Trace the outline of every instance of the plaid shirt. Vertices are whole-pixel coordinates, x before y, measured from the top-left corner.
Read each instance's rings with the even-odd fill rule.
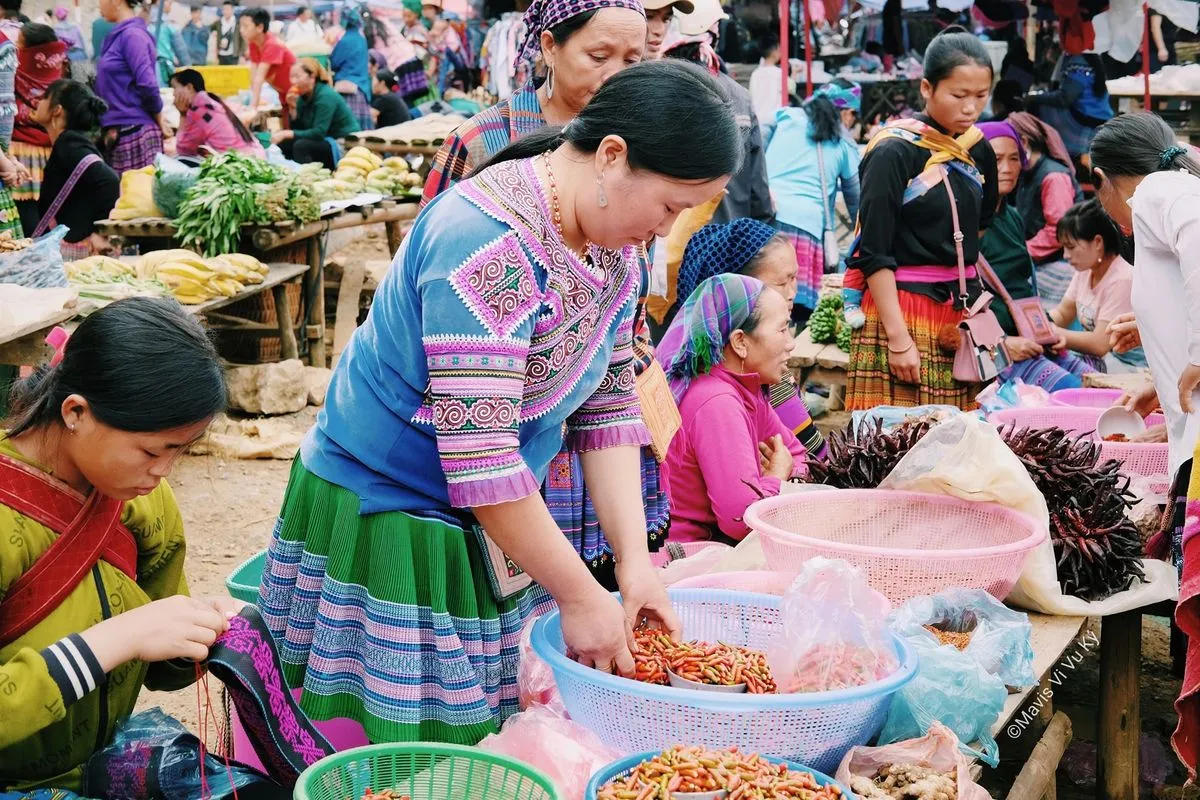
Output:
[[[543,128],[546,124],[534,85],[529,81],[510,97],[476,115],[462,124],[447,138],[435,157],[427,178],[421,203],[422,208],[440,194],[471,173],[476,167],[523,135]]]

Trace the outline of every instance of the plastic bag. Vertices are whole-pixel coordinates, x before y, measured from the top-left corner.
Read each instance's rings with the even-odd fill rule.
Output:
[[[236,762],[228,763],[208,752],[200,762],[200,741],[179,722],[155,708],[131,716],[118,727],[112,743],[91,757],[85,767],[83,795],[93,798],[119,798],[123,800],[189,800],[204,797],[220,800],[253,786],[263,787],[278,794],[286,792],[260,773]],[[202,791],[202,785],[208,786],[207,794]],[[203,785],[200,770],[205,772]]]
[[[939,644],[937,638],[923,626],[929,625],[955,632],[970,632],[970,641],[962,652],[1009,687],[1024,688],[1038,683],[1033,668],[1034,653],[1031,642],[1032,627],[1026,614],[1007,608],[982,589],[952,588],[936,595],[913,598],[892,613],[890,620],[892,630],[909,639],[922,638],[932,645]]]
[[[566,714],[552,670],[533,650],[531,642],[532,629],[538,618],[533,618],[528,621],[522,630],[519,642],[519,657],[517,679],[519,694],[519,707],[524,710],[536,705],[543,705]]]
[[[587,785],[592,775],[624,754],[605,745],[594,733],[546,706],[537,705],[508,719],[499,734],[491,734],[477,745],[482,750],[515,758],[540,770],[552,780],[562,800],[584,800]]]
[[[34,241],[30,246],[22,250],[0,255],[0,283],[16,284],[28,288],[48,288],[69,286],[61,250],[61,243],[69,232],[69,227],[59,225]]]
[[[119,199],[108,217],[115,220],[126,220],[147,217],[162,217],[163,213],[154,202],[153,193],[155,170],[154,165],[137,170],[128,170],[121,175]]]
[[[815,557],[806,562],[782,599],[780,629],[768,644],[767,657],[780,693],[836,690],[871,683],[895,672],[898,662],[886,620],[891,609],[889,600],[870,587],[863,572],[844,561]]]
[[[882,745],[923,736],[936,721],[944,724],[958,736],[960,750],[983,761],[993,768],[998,765],[999,748],[990,731],[1002,710],[1008,694],[1003,681],[987,672],[980,664],[951,645],[938,645],[922,636],[906,639],[917,652],[919,663],[917,676],[893,695],[888,717],[878,740]],[[977,751],[966,744],[977,741],[981,748]]]
[[[844,756],[835,776],[837,781],[855,791],[852,782],[857,777],[871,779],[881,767],[897,764],[913,764],[926,767],[944,773],[952,771],[955,775],[958,800],[990,800],[990,794],[971,779],[969,763],[959,750],[959,741],[952,731],[938,723],[934,723],[926,736],[877,747],[854,747]]]
[[[968,415],[959,414],[938,424],[903,457],[878,488],[942,494],[978,502],[993,502],[1027,514],[1048,530],[1049,516],[1045,501],[1021,462],[1006,445],[992,424]],[[1061,593],[1052,543],[1048,537],[1027,556],[1021,577],[1006,600],[1021,607],[1047,614],[1099,617],[1178,598],[1177,574],[1172,564],[1148,559],[1144,561],[1145,582],[1136,582],[1130,589],[1101,601],[1089,602]]]
[[[910,418],[931,416],[937,418],[946,418],[959,415],[962,413],[957,407],[944,405],[928,405],[913,407],[878,406],[869,410],[852,412],[851,418],[854,429],[856,433],[864,423],[873,423],[877,421],[882,421],[884,430],[889,430],[902,424]]]
[[[990,414],[1000,410],[1015,408],[1047,407],[1054,404],[1049,393],[1041,387],[1028,385],[1019,379],[1001,383],[993,382],[977,395],[976,399],[985,413]]]
[[[191,167],[165,154],[159,154],[155,160],[155,175],[152,187],[152,198],[154,203],[166,217],[174,219],[177,215],[186,193],[199,179],[199,169]]]

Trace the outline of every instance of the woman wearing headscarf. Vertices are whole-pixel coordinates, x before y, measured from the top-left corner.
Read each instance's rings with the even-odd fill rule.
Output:
[[[51,152],[51,142],[47,131],[34,120],[34,112],[50,85],[63,77],[67,67],[67,45],[57,40],[53,30],[50,26],[34,23],[28,23],[22,27],[18,40],[18,65],[15,82],[17,110],[12,140],[12,155],[28,172],[29,180],[13,189],[13,198],[21,214],[22,224],[27,231],[34,231],[39,220],[38,203],[46,164]]]
[[[700,284],[712,277],[725,274],[739,274],[754,278],[781,295],[790,303],[796,294],[797,270],[795,251],[789,238],[765,223],[750,219],[739,219],[730,223],[709,225],[696,232],[688,242],[680,267],[676,290],[678,298],[689,298]],[[827,447],[798,391],[789,371],[780,381],[770,387],[770,401],[784,425],[798,438],[808,453],[823,458]],[[680,343],[663,338],[658,352],[675,351]],[[682,303],[678,303],[671,310],[665,323],[669,328]],[[674,328],[675,336],[679,336],[683,328]]]
[[[1015,112],[1006,119],[1021,137],[1027,156],[1027,164],[1015,197],[1016,207],[1023,219],[1028,251],[1038,268],[1039,294],[1048,308],[1056,307],[1064,295],[1073,275],[1072,267],[1063,258],[1063,251],[1057,235],[1057,223],[1073,205],[1083,200],[1083,195],[1075,176],[1075,167],[1059,133],[1028,112]]]
[[[644,13],[639,0],[534,0],[523,17],[527,32],[517,61],[532,61],[538,53],[545,72],[504,100],[463,123],[446,141],[435,158],[427,180],[422,205],[428,204],[511,142],[548,125],[569,124],[609,78],[641,59],[647,34]],[[603,585],[615,587],[613,552],[602,530],[584,482],[580,456],[564,447],[553,460],[543,491],[552,516]],[[642,484],[649,543],[656,550],[665,539],[670,517],[669,503],[654,449],[645,446],[642,451]],[[649,283],[648,274],[643,275],[634,327],[635,375],[657,368],[645,329],[644,303]]]
[[[367,42],[362,31],[363,21],[361,8],[347,5],[341,12],[341,22],[345,30],[344,34],[333,48],[329,59],[337,91],[346,102],[354,117],[360,131],[372,130],[374,126],[371,105],[372,89],[368,63],[369,59]]]
[[[777,225],[792,244],[799,268],[793,317],[799,322],[805,321],[817,304],[822,278],[825,272],[824,233],[836,230],[837,223],[834,213],[839,185],[851,219],[857,216],[859,196],[858,170],[860,157],[857,145],[850,138],[848,132],[861,110],[862,87],[840,78],[820,87],[802,108],[791,107],[779,109],[772,124],[767,125],[766,163],[771,191],[775,199]]]
[[[804,473],[805,449],[773,410],[767,388],[782,380],[794,342],[790,327],[790,302],[758,280],[745,275],[725,274],[706,279],[691,293],[667,333],[661,349],[673,395],[679,405],[683,425],[671,443],[668,460],[673,510],[670,539],[674,541],[716,540],[730,543],[744,538],[749,531],[744,519],[746,509],[757,500],[779,494],[782,482]]]

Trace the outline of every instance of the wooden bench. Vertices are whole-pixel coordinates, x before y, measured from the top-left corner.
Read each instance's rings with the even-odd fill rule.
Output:
[[[809,331],[806,327],[796,338],[795,346],[788,362],[789,367],[795,375],[797,387],[802,389],[805,384],[811,382],[827,386],[831,389],[828,410],[834,411],[843,409],[849,359],[849,354],[833,344],[820,344],[813,342]]]

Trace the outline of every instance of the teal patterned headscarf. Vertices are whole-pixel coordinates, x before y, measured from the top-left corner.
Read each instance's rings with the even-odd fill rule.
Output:
[[[723,361],[725,348],[733,331],[741,327],[753,314],[765,285],[755,278],[738,274],[722,274],[704,280],[688,297],[657,348],[658,357],[664,368],[676,402],[681,402],[691,380],[698,375],[706,374]]]

